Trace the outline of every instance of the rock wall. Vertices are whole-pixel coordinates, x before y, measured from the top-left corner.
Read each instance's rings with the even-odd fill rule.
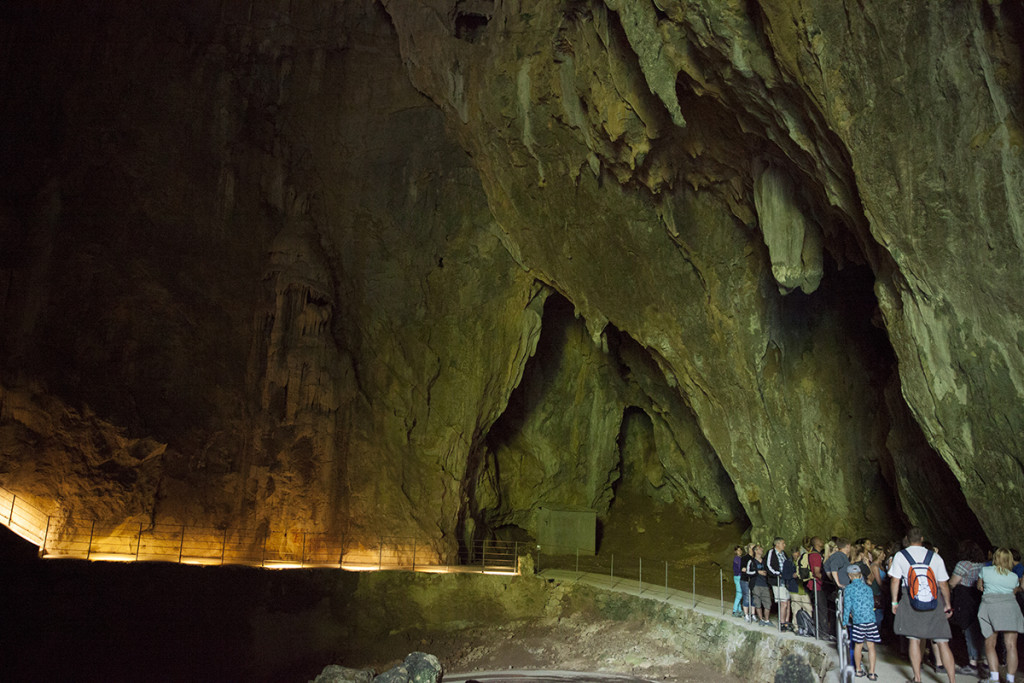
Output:
[[[947,8],[831,3],[421,0],[149,3],[145,9],[88,2],[51,6],[20,0],[4,7],[2,139],[6,163],[0,209],[0,358],[3,376],[0,482],[46,499],[47,481],[62,481],[49,510],[63,517],[110,516],[216,525],[327,530],[365,541],[393,534],[429,537],[440,555],[503,529],[530,534],[537,505],[587,506],[607,516],[624,471],[641,471],[650,500],[698,519],[750,523],[754,534],[892,534],[912,520],[943,541],[968,534],[1013,543],[1020,525],[1002,502],[1024,485],[1018,404],[1024,389],[1021,326],[1021,42],[1024,14],[1016,5],[980,0]],[[96,415],[82,435],[117,434],[116,445],[78,449],[23,407],[35,401],[52,415]],[[122,489],[96,488],[107,461]]]

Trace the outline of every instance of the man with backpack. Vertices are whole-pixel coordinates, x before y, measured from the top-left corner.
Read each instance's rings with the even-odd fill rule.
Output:
[[[907,637],[909,641],[909,654],[915,683],[921,681],[922,640],[932,640],[938,651],[950,683],[955,683],[955,663],[949,644],[951,630],[948,621],[952,614],[948,576],[944,562],[938,554],[924,547],[924,538],[920,529],[915,527],[909,530],[905,539],[905,548],[894,555],[889,572],[895,634]]]

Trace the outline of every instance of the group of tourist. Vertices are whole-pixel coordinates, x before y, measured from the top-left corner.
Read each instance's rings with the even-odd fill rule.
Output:
[[[1003,652],[1007,683],[1014,683],[1017,669],[1017,633],[1024,633],[1024,618],[1020,600],[1024,595],[1024,566],[1016,549],[997,548],[987,554],[973,540],[960,543],[957,561],[951,575],[937,549],[925,540],[920,530],[912,527],[903,540],[880,547],[865,537],[854,542],[834,536],[828,543],[819,537],[804,538],[800,547],[787,553],[785,538],[775,538],[768,552],[758,542],[736,547],[732,568],[736,592],[732,615],[769,627],[773,605],[777,607],[778,628],[801,635],[822,637],[834,642],[837,599],[842,596],[842,619],[853,641],[856,676],[877,681],[875,643],[882,643],[882,635],[905,638],[915,683],[920,681],[925,642],[931,642],[933,667],[954,683],[957,673],[999,680],[1001,648]],[[957,667],[949,645],[952,635],[951,624],[964,639],[968,662]],[[863,650],[868,649],[867,666],[862,668]],[[983,643],[984,658],[978,648]]]

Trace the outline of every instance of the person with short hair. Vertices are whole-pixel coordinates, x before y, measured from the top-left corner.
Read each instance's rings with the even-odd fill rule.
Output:
[[[827,619],[830,639],[835,636],[835,618],[838,594],[848,582],[848,576],[845,569],[850,563],[849,555],[852,551],[851,545],[848,539],[840,537],[833,544],[834,550],[826,556],[822,569],[826,579],[823,583],[825,602],[825,615]],[[828,550],[826,545],[826,554]]]
[[[925,549],[923,534],[919,528],[913,527],[906,533],[905,548],[894,556],[890,569],[890,590],[895,634],[907,637],[909,641],[909,655],[913,672],[913,683],[921,682],[922,640],[932,640],[950,683],[955,683],[955,669],[953,655],[949,645],[951,634],[950,626],[948,621],[952,614],[948,577],[944,562],[938,553]],[[916,610],[910,600],[910,577],[913,565],[924,565],[926,558],[937,585],[937,606],[930,610]],[[902,597],[898,597],[902,586]]]
[[[768,574],[769,582],[775,601],[778,605],[778,612],[780,629],[784,631],[791,630],[790,619],[790,594],[785,580],[784,571],[787,559],[785,551],[786,541],[780,537],[776,537],[773,542],[773,547],[768,553],[766,560],[766,567]]]
[[[772,597],[767,581],[767,572],[763,558],[765,549],[759,544],[755,544],[753,549],[754,555],[748,562],[745,572],[750,579],[750,584],[752,607],[754,611],[754,617],[759,625],[770,625],[771,623],[768,617],[770,613]]]
[[[846,567],[849,582],[843,590],[844,608],[842,619],[844,624],[853,622],[850,629],[850,637],[854,645],[855,677],[866,677],[872,681],[878,681],[875,671],[876,661],[875,644],[881,641],[875,618],[873,592],[863,578],[861,567],[857,564],[851,564]],[[862,650],[866,642],[868,650],[868,673],[862,670]]]
[[[976,675],[984,672],[985,666],[979,655],[979,629],[977,616],[982,595],[977,587],[977,581],[985,562],[985,553],[975,541],[968,539],[960,542],[958,546],[958,561],[949,580],[954,611],[951,623],[961,630],[964,638],[969,663],[957,668],[957,674]]]
[[[983,567],[977,582],[982,591],[982,598],[978,613],[978,620],[982,635],[985,639],[985,650],[990,672],[989,679],[999,681],[999,661],[996,651],[997,634],[1002,633],[1006,654],[1006,683],[1014,683],[1018,665],[1017,634],[1024,633],[1024,618],[1016,602],[1015,591],[1024,586],[1024,579],[1020,579],[1013,571],[1014,561],[1011,551],[1005,548],[998,548],[993,555],[992,566]]]

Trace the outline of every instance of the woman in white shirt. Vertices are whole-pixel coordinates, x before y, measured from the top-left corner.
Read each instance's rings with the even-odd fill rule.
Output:
[[[996,652],[996,636],[1002,632],[1006,651],[1006,662],[1007,682],[1013,683],[1018,665],[1017,644],[1017,633],[1024,633],[1024,617],[1016,601],[1015,592],[1024,586],[1024,579],[1019,579],[1012,569],[1014,563],[1011,552],[1004,548],[998,548],[993,555],[992,566],[982,567],[977,586],[982,590],[982,599],[978,614],[978,620],[985,642],[986,657],[989,663],[991,680],[999,680],[999,662]]]

